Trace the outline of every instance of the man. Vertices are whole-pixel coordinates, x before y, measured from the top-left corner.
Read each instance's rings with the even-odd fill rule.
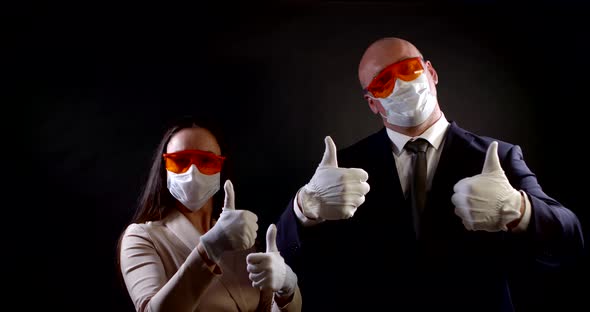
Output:
[[[446,119],[438,104],[436,87],[438,76],[434,68],[409,41],[398,38],[383,38],[370,45],[360,60],[358,75],[370,110],[382,117],[384,128],[337,153],[335,143],[327,136],[324,157],[310,181],[298,191],[278,222],[278,242],[280,251],[299,276],[305,301],[304,310],[356,310],[433,311],[512,311],[521,307],[517,303],[534,289],[529,278],[538,272],[558,270],[572,264],[583,248],[580,222],[572,212],[544,193],[526,164],[519,146],[471,133]]]

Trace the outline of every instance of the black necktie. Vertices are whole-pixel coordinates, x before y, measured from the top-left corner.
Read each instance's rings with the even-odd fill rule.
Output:
[[[413,213],[414,227],[417,239],[421,238],[422,226],[421,218],[424,210],[426,198],[427,168],[426,153],[429,143],[424,139],[420,138],[410,142],[410,141],[406,143],[405,148],[410,152],[414,154],[412,158],[413,160],[413,170],[411,188],[412,211]]]

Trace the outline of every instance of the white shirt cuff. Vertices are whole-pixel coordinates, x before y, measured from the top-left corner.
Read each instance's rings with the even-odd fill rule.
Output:
[[[293,202],[293,209],[298,219],[304,227],[311,226],[315,225],[324,221],[323,219],[311,219],[306,217],[303,213],[301,208],[299,207],[297,197],[298,199],[299,193],[298,191]]]
[[[530,201],[527,194],[523,191],[521,189],[520,193],[524,196],[525,206],[524,212],[522,217],[520,221],[517,226],[513,228],[512,232],[525,232],[528,227],[531,216],[531,209],[532,209]]]

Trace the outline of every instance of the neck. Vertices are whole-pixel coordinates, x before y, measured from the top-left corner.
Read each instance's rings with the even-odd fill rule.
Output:
[[[193,226],[197,229],[199,233],[203,234],[209,231],[211,227],[212,214],[213,202],[212,198],[205,203],[203,207],[195,211],[191,211],[182,205],[183,204],[178,203],[177,207],[182,214],[186,216]]]
[[[440,109],[438,105],[437,105],[432,113],[427,120],[420,124],[416,126],[408,127],[404,127],[395,125],[388,123],[384,118],[384,125],[388,128],[399,133],[412,137],[417,137],[423,133],[439,120],[442,115],[442,111]]]

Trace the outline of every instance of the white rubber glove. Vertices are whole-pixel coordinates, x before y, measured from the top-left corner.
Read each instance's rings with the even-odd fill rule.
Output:
[[[217,222],[208,232],[201,236],[201,243],[210,259],[218,263],[222,254],[226,251],[239,250],[243,250],[252,247],[254,244],[258,227],[257,222],[257,216],[253,213],[247,210],[235,210],[235,198],[233,185],[230,180],[226,180],[224,187],[225,195],[224,206]]]
[[[252,282],[252,286],[264,290],[271,290],[282,297],[287,297],[293,294],[297,286],[297,277],[290,267],[286,264],[279,252],[276,243],[277,230],[275,225],[271,224],[267,230],[266,239],[266,253],[252,253],[247,256],[247,270],[249,273],[249,278]]]
[[[461,218],[466,229],[471,230],[482,230],[490,232],[507,231],[507,224],[520,218],[521,197],[521,193],[511,186],[500,164],[499,158],[497,152],[498,144],[495,140],[488,148],[483,168],[482,173],[468,178],[464,178],[454,185],[454,194],[451,199],[455,207],[455,214]]]
[[[365,170],[358,168],[339,168],[338,166],[336,146],[330,136],[325,137],[325,151],[322,159],[310,181],[305,186],[301,188],[298,194],[302,211],[305,216],[312,219],[325,220],[333,220],[346,219],[352,217],[357,209],[365,200],[365,195],[369,192],[370,188],[367,182],[368,178],[368,174]]]

